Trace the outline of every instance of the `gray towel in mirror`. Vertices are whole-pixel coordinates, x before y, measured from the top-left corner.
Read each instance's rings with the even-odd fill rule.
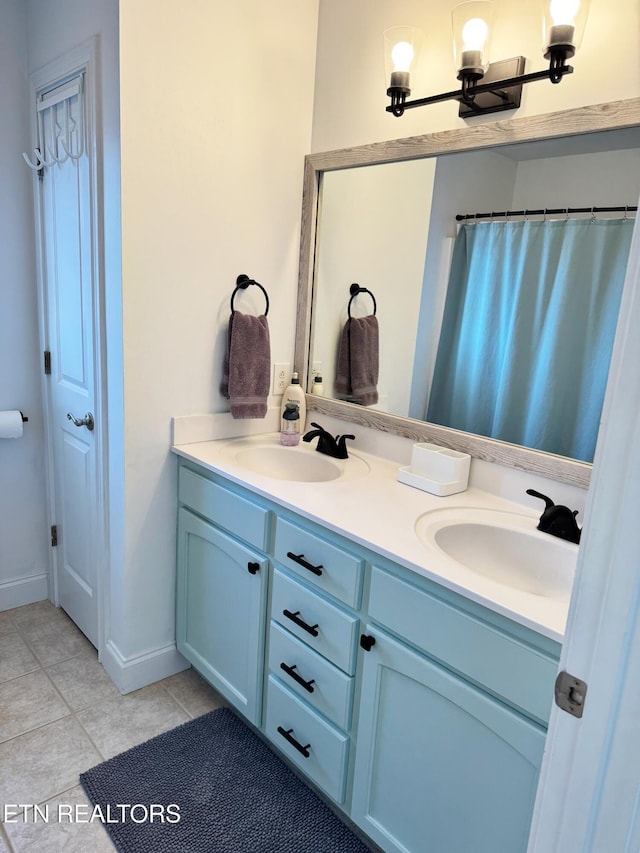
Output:
[[[347,319],[340,338],[335,389],[337,395],[352,402],[362,405],[372,405],[378,402],[378,393],[377,386],[379,371],[379,330],[377,317],[372,314],[365,317]]]

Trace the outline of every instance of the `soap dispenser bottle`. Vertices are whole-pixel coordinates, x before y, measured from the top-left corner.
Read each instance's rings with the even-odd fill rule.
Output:
[[[304,432],[306,419],[306,401],[305,394],[299,382],[299,377],[297,372],[292,372],[291,383],[284,391],[283,396],[281,410],[281,418],[284,414],[287,404],[296,404],[299,412],[299,429],[300,433]]]
[[[299,408],[297,403],[287,403],[281,419],[281,426],[280,443],[285,446],[295,446],[299,444],[300,436],[300,425]]]
[[[324,396],[324,389],[322,376],[319,373],[314,376],[311,392],[313,395],[320,396]]]

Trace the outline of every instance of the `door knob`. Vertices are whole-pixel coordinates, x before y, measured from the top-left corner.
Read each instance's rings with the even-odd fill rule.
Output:
[[[87,413],[84,417],[80,419],[76,418],[70,411],[67,415],[67,419],[71,420],[76,427],[86,426],[89,431],[93,431],[94,427],[94,419],[92,413]]]

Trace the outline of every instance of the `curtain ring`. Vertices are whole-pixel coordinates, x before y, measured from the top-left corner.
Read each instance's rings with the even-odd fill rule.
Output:
[[[628,219],[628,207],[626,204],[625,207],[623,221],[627,221]]]
[[[528,211],[526,208],[523,212],[524,220],[524,222],[528,222]]]
[[[568,207],[564,209],[565,217],[565,222],[568,222],[569,220],[569,209]]]
[[[547,209],[545,206],[543,216],[543,221],[546,222],[547,220]]]
[[[591,216],[590,223],[592,223],[596,221],[596,215],[595,217],[594,207],[592,207],[591,210]]]

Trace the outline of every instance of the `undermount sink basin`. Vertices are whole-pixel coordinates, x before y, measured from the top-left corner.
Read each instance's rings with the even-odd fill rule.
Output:
[[[461,507],[431,511],[421,516],[416,523],[415,529],[418,539],[424,544],[435,548],[465,568],[500,584],[535,595],[568,602],[574,577],[578,549],[577,545],[536,530],[537,519],[530,516],[490,509]]]
[[[299,482],[328,482],[336,480],[352,479],[365,475],[369,470],[368,463],[356,456],[351,455],[345,460],[338,460],[319,453],[309,446],[286,447],[274,442],[270,443],[249,444],[236,450],[234,454],[234,461],[240,466],[260,475],[280,480]]]

